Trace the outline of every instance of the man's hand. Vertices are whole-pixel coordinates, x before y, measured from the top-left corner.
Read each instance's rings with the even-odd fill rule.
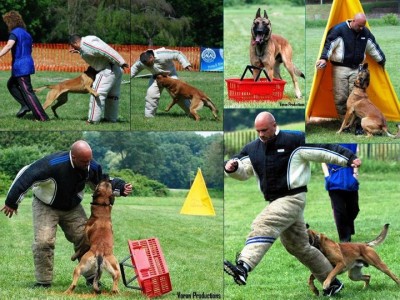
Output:
[[[132,184],[128,183],[126,185],[125,183],[123,194],[126,196],[132,193]]]
[[[70,51],[68,52],[73,53],[79,53],[79,51],[72,48],[68,50]]]
[[[185,69],[189,71],[192,71],[193,69],[191,65],[190,65],[185,68]]]
[[[225,170],[228,172],[232,172],[236,170],[238,166],[238,162],[237,159],[232,159],[228,161],[227,162],[225,165]]]
[[[125,68],[129,68],[129,65],[126,63],[125,63],[120,67],[124,69]]]
[[[361,161],[359,158],[357,158],[353,160],[351,164],[351,167],[355,168],[359,168],[360,167],[362,162]]]
[[[321,59],[317,61],[316,64],[316,68],[318,69],[322,69],[326,67],[327,61],[325,59]]]
[[[7,205],[3,205],[5,206],[0,210],[3,211],[6,216],[10,218],[12,217],[15,212],[15,215],[17,215],[17,209],[13,209],[7,206]]]

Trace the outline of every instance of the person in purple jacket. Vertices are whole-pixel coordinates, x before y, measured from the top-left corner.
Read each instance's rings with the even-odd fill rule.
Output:
[[[4,14],[2,17],[8,28],[10,35],[7,43],[0,52],[0,58],[6,54],[11,50],[12,56],[12,63],[11,76],[7,83],[8,90],[15,99],[21,106],[20,110],[16,114],[16,118],[22,118],[27,112],[31,111],[36,120],[43,121],[49,120],[49,118],[45,112],[33,90],[30,75],[35,73],[34,62],[32,56],[32,47],[33,41],[31,36],[26,30],[26,26],[20,14],[16,11],[11,11]]]
[[[359,211],[359,196],[358,192],[359,188],[358,175],[358,168],[321,163],[325,178],[325,187],[329,194],[335,222],[340,241],[341,242],[351,242],[351,236],[355,234],[355,227],[354,223]],[[339,144],[343,147],[350,149],[354,154],[357,150],[357,144]]]

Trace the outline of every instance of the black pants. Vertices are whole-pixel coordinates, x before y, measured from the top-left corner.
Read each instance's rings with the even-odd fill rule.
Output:
[[[341,242],[347,242],[351,241],[351,235],[355,234],[355,229],[354,222],[359,212],[358,198],[358,191],[330,190],[329,195],[331,200],[331,204],[338,233]]]
[[[22,107],[27,106],[37,120],[44,121],[49,119],[33,90],[31,83],[30,75],[25,76],[17,77],[12,77],[8,80],[7,85],[9,91],[14,98]]]

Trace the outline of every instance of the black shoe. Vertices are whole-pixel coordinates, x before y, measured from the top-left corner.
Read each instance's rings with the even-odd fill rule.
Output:
[[[356,125],[355,134],[356,135],[363,135],[365,134],[363,129],[359,124],[357,127]]]
[[[247,270],[243,265],[239,263],[236,265],[234,265],[228,261],[225,260],[224,263],[224,271],[228,274],[234,278],[235,283],[237,283],[239,285],[246,285],[247,274]]]
[[[344,287],[343,283],[342,283],[336,278],[331,284],[329,287],[329,288],[323,290],[323,295],[329,297],[334,295],[340,292]]]
[[[16,117],[18,118],[22,118],[26,113],[30,111],[30,109],[26,106],[24,106],[17,112]]]
[[[32,287],[33,288],[44,288],[46,289],[51,287],[51,284],[49,283],[40,283],[36,282]]]

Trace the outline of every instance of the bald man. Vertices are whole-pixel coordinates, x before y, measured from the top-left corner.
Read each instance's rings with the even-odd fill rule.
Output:
[[[366,26],[366,16],[362,13],[357,13],[353,19],[340,23],[329,30],[327,35],[322,53],[316,64],[317,69],[323,69],[329,60],[332,65],[333,91],[335,104],[340,120],[343,120],[347,110],[346,105],[347,100],[353,88],[358,71],[359,66],[365,59],[365,55],[368,54],[379,64],[384,67],[386,60],[383,52],[376,41],[374,36]],[[359,118],[356,122],[355,135],[364,135]]]
[[[44,157],[21,169],[14,180],[9,190],[2,210],[6,216],[10,218],[17,213],[19,205],[30,188],[32,188],[33,194],[32,208],[34,231],[34,240],[32,248],[34,261],[36,282],[33,287],[40,287],[47,288],[51,286],[53,279],[53,264],[57,225],[59,225],[68,241],[74,244],[74,253],[80,249],[80,253],[85,253],[89,247],[86,243],[84,230],[87,219],[86,214],[81,204],[84,196],[85,184],[90,184],[93,188],[103,179],[108,177],[102,173],[102,168],[92,157],[92,151],[90,146],[86,141],[80,140],[72,144],[70,151],[58,152]],[[132,192],[132,185],[114,177],[111,181],[115,196],[126,196]],[[94,273],[84,274],[89,284],[93,281]]]
[[[352,151],[338,145],[331,144],[305,145],[305,135],[301,132],[285,132],[280,130],[273,115],[268,112],[262,112],[255,117],[254,126],[259,138],[245,145],[241,152],[225,163],[224,172],[228,176],[241,181],[246,180],[255,175],[258,180],[258,186],[265,201],[269,203],[254,220],[251,226],[252,230],[248,235],[244,246],[236,260],[236,265],[225,259],[224,264],[224,269],[234,280],[239,285],[246,285],[248,273],[254,270],[275,241],[280,237],[283,246],[313,273],[318,280],[322,283],[332,269],[331,265],[321,252],[309,244],[304,218],[307,184],[310,178],[310,168],[309,161],[334,163],[342,166],[349,165],[359,166],[361,162]],[[330,296],[339,292],[343,286],[336,278],[329,287],[325,287],[324,294]]]

